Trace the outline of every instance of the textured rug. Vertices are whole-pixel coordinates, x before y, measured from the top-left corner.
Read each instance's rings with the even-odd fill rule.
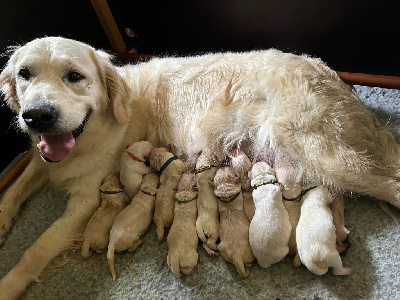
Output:
[[[199,244],[199,260],[195,272],[188,276],[183,275],[180,279],[175,278],[167,265],[167,242],[157,242],[155,226],[151,225],[149,231],[142,237],[143,243],[133,253],[123,252],[116,255],[117,280],[113,282],[109,272],[105,253],[93,255],[88,259],[81,258],[80,251],[70,254],[68,262],[43,283],[34,283],[29,286],[22,299],[40,299],[44,300],[63,299],[67,300],[96,299],[273,299],[400,299],[400,225],[382,209],[379,202],[373,199],[354,195],[347,199],[345,212],[346,226],[350,231],[350,240],[352,245],[343,259],[343,265],[352,267],[353,273],[349,276],[334,276],[331,269],[324,276],[318,276],[311,273],[303,266],[296,268],[292,266],[292,259],[288,257],[267,269],[263,269],[253,264],[248,279],[242,279],[237,273],[235,267],[220,256],[216,258],[210,258]],[[63,193],[47,188],[28,202],[16,220],[4,244],[0,248],[0,277],[4,276],[18,261],[23,253],[62,213],[66,206],[67,199]],[[400,91],[386,89],[355,86],[360,97],[394,133],[398,141],[400,140]],[[400,211],[391,206],[390,211],[395,217],[400,218]]]

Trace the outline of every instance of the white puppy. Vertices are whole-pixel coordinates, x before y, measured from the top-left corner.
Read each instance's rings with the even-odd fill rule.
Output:
[[[149,173],[143,178],[140,190],[133,198],[131,203],[117,215],[110,231],[110,240],[108,246],[108,251],[107,255],[108,263],[114,281],[116,279],[116,275],[114,265],[114,251],[123,251],[127,249],[130,251],[134,251],[142,242],[140,238],[147,230],[152,221],[155,204],[155,196],[157,192],[159,184],[159,176],[155,173]]]
[[[168,249],[167,262],[175,277],[179,278],[182,273],[188,275],[193,272],[198,260],[197,245],[198,247],[198,238],[196,230],[197,204],[196,203],[198,190],[194,173],[185,173],[182,176],[178,186],[178,190],[175,195],[176,201],[174,211],[174,218],[173,223],[167,237]]]
[[[178,158],[164,148],[154,148],[149,154],[150,165],[155,169],[160,172],[160,179],[161,185],[157,194],[155,203],[154,220],[157,227],[157,235],[160,242],[163,240],[165,230],[170,228],[173,222],[174,215],[175,197],[176,190],[182,175],[187,169],[187,164]]]
[[[301,262],[298,254],[296,240],[296,230],[297,226],[300,216],[300,211],[301,207],[300,202],[302,195],[302,188],[300,184],[300,179],[296,178],[297,171],[295,173],[294,167],[288,164],[284,165],[278,166],[275,169],[277,179],[282,189],[282,193],[283,203],[288,213],[292,229],[289,241],[289,254],[294,255],[293,264],[296,267],[300,266]]]
[[[219,236],[219,221],[218,204],[217,199],[214,193],[214,189],[209,185],[213,180],[218,168],[219,162],[218,158],[214,151],[206,147],[201,153],[196,162],[196,175],[198,190],[198,197],[197,204],[198,214],[196,222],[196,228],[198,236],[203,243],[203,247],[209,255],[215,257],[216,255],[214,250],[218,250],[218,247],[216,243]]]
[[[256,207],[254,216],[250,224],[249,233],[249,237],[251,248],[258,263],[261,267],[266,268],[282,260],[288,254],[289,250],[288,246],[291,230],[291,226],[288,213],[285,208],[282,201],[282,194],[276,179],[274,170],[265,162],[259,162],[254,164],[249,174],[253,191],[253,199]]]
[[[241,188],[240,178],[236,176],[231,167],[222,167],[217,170],[214,180],[215,189],[214,192],[218,199],[218,205],[220,216],[220,229],[219,227],[220,242],[218,248],[223,258],[227,261],[234,264],[239,275],[245,278],[249,276],[249,269],[255,259],[253,255],[249,242],[249,222],[244,213],[243,208],[243,198]]]
[[[248,177],[248,172],[251,170],[252,164],[250,160],[246,154],[241,150],[235,149],[232,154],[231,161],[232,167],[236,173],[240,178],[241,182],[242,192],[244,200],[244,212],[250,223],[255,213],[255,207],[254,202],[252,196],[252,192],[250,179]]]
[[[107,248],[109,240],[109,234],[115,218],[129,203],[131,199],[125,192],[119,178],[120,178],[120,172],[109,174],[104,180],[100,188],[100,192],[102,201],[101,206],[91,218],[85,230],[81,255],[86,258],[90,256],[90,249],[94,250],[98,253],[104,252]]]
[[[301,201],[301,213],[296,233],[297,245],[299,255],[302,263],[313,273],[317,275],[323,275],[328,271],[328,267],[333,267],[333,273],[336,275],[347,275],[351,274],[351,268],[344,268],[342,265],[342,260],[336,248],[336,237],[332,214],[329,205],[333,200],[330,193],[326,187],[320,186],[307,192],[303,197]]]
[[[139,190],[143,176],[155,171],[152,168],[146,165],[150,151],[153,149],[153,145],[147,141],[138,141],[140,142],[135,142],[128,146],[127,150],[123,153],[121,157],[120,170],[120,177],[121,181],[125,188],[126,193],[132,198]]]

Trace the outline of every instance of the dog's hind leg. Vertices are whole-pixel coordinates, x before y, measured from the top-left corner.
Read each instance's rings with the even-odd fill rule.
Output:
[[[85,189],[71,191],[71,196],[64,214],[57,220],[38,238],[33,245],[29,247],[15,267],[8,272],[0,281],[0,299],[17,299],[25,290],[29,283],[39,280],[42,272],[50,262],[60,254],[68,249],[75,241],[80,239],[89,220],[99,206],[100,198],[98,186],[94,186],[89,179],[88,181],[79,186],[86,186]]]
[[[334,195],[334,201],[331,202],[330,207],[332,214],[335,227],[336,238],[336,242],[339,246],[343,246],[343,242],[347,240],[347,237],[350,231],[345,228],[344,208],[345,210],[344,196],[340,194],[341,195]]]
[[[4,241],[4,237],[11,226],[12,220],[17,214],[22,204],[32,195],[41,189],[48,181],[47,175],[41,171],[42,163],[39,157],[33,157],[32,159],[26,168],[18,178],[8,189],[4,194],[0,203],[0,246]]]

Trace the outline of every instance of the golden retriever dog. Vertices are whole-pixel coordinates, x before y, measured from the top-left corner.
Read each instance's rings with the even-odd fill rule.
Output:
[[[336,191],[349,191],[370,195],[400,207],[399,148],[390,132],[383,127],[346,84],[320,60],[303,55],[295,55],[274,50],[212,54],[194,57],[154,59],[146,63],[116,67],[111,64],[109,55],[80,42],[59,37],[47,37],[34,40],[16,49],[0,74],[0,88],[7,104],[16,113],[20,129],[31,135],[33,158],[23,173],[4,195],[0,204],[0,237],[2,241],[21,205],[30,196],[48,184],[68,191],[70,199],[64,214],[48,228],[24,254],[19,262],[0,281],[1,299],[14,299],[21,295],[29,283],[38,279],[49,262],[81,237],[87,223],[100,204],[99,184],[108,173],[118,171],[120,158],[127,145],[135,141],[148,140],[155,146],[171,144],[176,155],[192,164],[199,152],[212,144],[228,155],[235,148],[241,148],[253,161],[266,159],[272,153],[277,164],[290,163],[303,176],[303,180],[325,185]]]

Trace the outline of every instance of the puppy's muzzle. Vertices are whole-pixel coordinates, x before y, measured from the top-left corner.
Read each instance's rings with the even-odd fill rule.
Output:
[[[44,132],[48,131],[53,128],[54,125],[57,121],[59,116],[57,111],[53,105],[49,104],[30,104],[25,107],[23,114],[22,112],[22,117],[24,121],[28,127],[35,130],[39,132]]]

